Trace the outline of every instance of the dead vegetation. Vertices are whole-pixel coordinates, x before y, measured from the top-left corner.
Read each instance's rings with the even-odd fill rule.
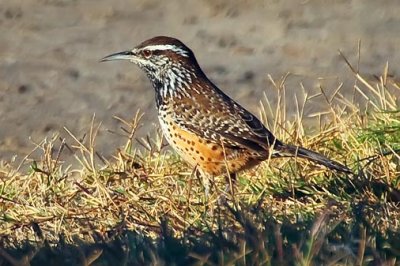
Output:
[[[262,101],[260,116],[272,131],[285,142],[298,144],[320,152],[331,158],[345,163],[355,172],[354,176],[336,173],[311,163],[290,158],[271,160],[252,170],[240,174],[230,193],[225,192],[225,181],[223,177],[214,179],[211,194],[206,199],[201,179],[172,152],[166,149],[160,132],[151,133],[146,139],[136,139],[135,132],[142,121],[139,113],[131,120],[119,119],[122,128],[113,136],[127,138],[126,145],[115,152],[114,158],[108,160],[96,153],[95,142],[100,125],[93,119],[86,136],[79,137],[65,128],[67,133],[43,140],[34,147],[41,153],[40,158],[26,157],[21,163],[2,161],[0,167],[0,207],[2,211],[0,227],[1,244],[0,255],[3,265],[39,265],[44,262],[54,265],[97,265],[118,263],[122,265],[163,264],[188,265],[257,265],[262,264],[339,265],[383,264],[394,265],[400,261],[400,119],[399,103],[396,97],[400,91],[399,83],[389,79],[387,67],[377,81],[368,81],[355,71],[354,93],[363,96],[368,107],[362,110],[358,105],[341,94],[341,84],[331,95],[327,95],[322,87],[320,94],[310,96],[305,93],[302,101],[296,101],[297,111],[295,120],[286,117],[285,77],[278,81],[270,79],[277,94],[277,102]],[[313,115],[315,121],[313,128],[304,128],[304,107],[315,99],[325,101],[329,108]],[[74,153],[78,166],[67,165],[62,161],[63,153]],[[225,194],[226,202],[220,203],[221,194]],[[29,165],[29,171],[20,170]]]

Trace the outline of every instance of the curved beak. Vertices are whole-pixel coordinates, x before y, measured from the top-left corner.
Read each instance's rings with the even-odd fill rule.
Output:
[[[131,51],[122,51],[124,52],[120,52],[109,55],[101,59],[100,62],[110,61],[117,60],[131,60],[135,58],[135,54]]]

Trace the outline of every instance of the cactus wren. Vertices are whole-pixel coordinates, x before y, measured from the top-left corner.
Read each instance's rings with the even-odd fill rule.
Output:
[[[349,168],[318,153],[301,147],[285,144],[280,141],[252,114],[228,96],[209,80],[200,67],[192,51],[179,40],[169,37],[160,36],[147,40],[131,50],[117,53],[105,57],[100,61],[123,60],[128,60],[137,65],[147,74],[156,92],[156,102],[159,120],[165,137],[169,143],[186,162],[199,169],[201,174],[215,176],[223,174],[229,174],[234,176],[237,172],[250,168],[269,158],[289,156],[305,158],[334,170],[347,173],[351,173]]]

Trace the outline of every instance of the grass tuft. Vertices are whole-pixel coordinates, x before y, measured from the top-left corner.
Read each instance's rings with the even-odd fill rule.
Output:
[[[400,261],[400,132],[399,84],[389,79],[387,66],[382,76],[372,82],[355,72],[354,94],[350,97],[340,94],[343,84],[339,84],[331,96],[321,86],[319,94],[310,96],[305,93],[301,100],[296,99],[296,118],[289,119],[285,110],[287,104],[285,82],[287,76],[278,81],[270,79],[277,101],[273,102],[265,98],[260,107],[260,116],[268,127],[284,142],[300,145],[322,153],[333,159],[347,164],[355,174],[350,175],[334,172],[300,159],[287,158],[268,160],[256,168],[240,174],[232,193],[225,193],[225,178],[215,177],[210,194],[206,199],[202,180],[167,147],[159,130],[139,140],[134,136],[141,123],[142,116],[139,112],[130,120],[116,117],[122,126],[113,136],[126,138],[126,145],[116,150],[113,159],[106,159],[96,152],[95,143],[101,124],[93,118],[87,134],[82,139],[66,128],[67,137],[54,136],[36,144],[34,152],[17,165],[13,162],[1,161],[0,166],[0,242],[0,261],[13,265],[43,264],[64,265],[143,264],[206,265],[293,265],[346,265],[377,264],[394,265]],[[307,117],[314,120],[310,128],[305,125],[305,107],[316,100],[324,101],[328,107]],[[62,161],[66,154],[72,153],[78,163],[72,166]],[[350,99],[363,98],[365,108]],[[220,201],[222,193],[226,199],[224,203]]]

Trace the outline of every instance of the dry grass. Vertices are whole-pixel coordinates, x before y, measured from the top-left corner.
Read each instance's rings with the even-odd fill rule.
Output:
[[[278,159],[265,162],[255,169],[240,174],[233,193],[225,193],[225,178],[215,178],[211,193],[206,200],[202,180],[173,153],[166,149],[159,131],[145,139],[135,139],[135,133],[140,121],[139,113],[130,122],[119,118],[121,125],[119,136],[127,139],[126,146],[116,151],[114,158],[108,161],[96,153],[95,142],[99,127],[94,118],[87,135],[81,139],[66,129],[71,141],[55,136],[36,145],[35,150],[42,152],[39,160],[28,156],[19,164],[3,161],[0,166],[0,206],[2,210],[0,233],[2,245],[0,256],[4,262],[14,265],[40,264],[45,261],[49,264],[59,265],[82,264],[109,264],[117,261],[121,264],[201,264],[238,265],[287,263],[304,265],[321,264],[361,265],[370,262],[395,265],[400,255],[400,119],[399,102],[395,96],[400,94],[399,84],[389,79],[387,68],[377,81],[368,81],[355,72],[354,93],[365,99],[366,109],[362,108],[340,93],[341,85],[329,96],[321,89],[321,94],[310,96],[304,93],[304,100],[297,101],[297,117],[293,120],[286,117],[285,78],[278,82],[270,79],[276,91],[278,101],[274,103],[264,100],[261,106],[261,116],[272,131],[284,141],[301,145],[325,154],[331,158],[345,163],[355,172],[352,176],[333,172],[308,162],[291,159]],[[328,108],[313,115],[315,122],[311,133],[304,128],[304,107],[314,100],[325,101]],[[72,151],[78,163],[73,167],[62,163],[63,155]],[[225,194],[226,203],[220,203],[221,194]],[[20,171],[28,165],[30,171]]]

